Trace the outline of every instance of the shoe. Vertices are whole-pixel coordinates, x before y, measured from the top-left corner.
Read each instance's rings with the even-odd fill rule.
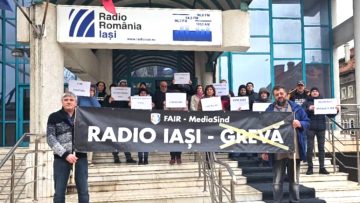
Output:
[[[148,159],[144,159],[144,165],[147,165],[148,163]]]
[[[170,165],[174,165],[175,163],[175,159],[171,159],[169,162]]]
[[[307,175],[312,175],[313,173],[313,168],[312,167],[308,167],[306,174]]]
[[[121,163],[120,159],[118,158],[114,158],[114,163]]]
[[[141,160],[139,160],[138,163],[138,165],[144,165],[144,162]]]
[[[177,164],[181,164],[182,162],[182,160],[180,159],[178,159],[176,160]]]
[[[137,163],[137,161],[131,158],[129,159],[128,160],[127,158],[126,163]]]
[[[320,168],[319,170],[319,174],[325,174],[326,175],[330,173],[325,169],[327,168]]]

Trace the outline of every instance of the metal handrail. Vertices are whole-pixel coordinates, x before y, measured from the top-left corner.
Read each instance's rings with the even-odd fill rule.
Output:
[[[347,166],[336,157],[336,151],[341,152],[339,153],[343,154],[335,145],[335,139],[337,139],[334,134],[334,130],[331,126],[331,124],[329,121],[328,127],[331,137],[332,150],[331,151],[326,148],[324,148],[328,151],[332,152],[334,172],[335,173],[336,162],[340,163],[344,168],[348,169],[357,170],[357,173],[358,185],[360,185],[360,161],[359,142],[359,135],[357,132],[356,137],[356,150],[357,166],[356,168],[351,166]],[[342,125],[337,122],[332,118],[327,116],[328,121],[329,120],[337,126],[342,130],[360,130],[360,128],[358,127],[354,127],[346,128],[342,127]]]
[[[201,174],[203,174],[204,182],[204,190],[205,192],[208,185],[212,202],[223,203],[223,194],[225,194],[226,198],[232,203],[236,201],[235,198],[235,186],[237,181],[236,176],[234,172],[228,163],[222,161],[217,159],[214,152],[206,152],[206,160],[203,155],[198,154],[199,178],[201,177]],[[226,169],[231,178],[230,181],[230,189],[223,185],[222,170],[222,166]],[[215,164],[219,165],[218,173],[216,170]],[[227,194],[229,192],[230,196]]]
[[[15,201],[14,199],[14,195],[15,189],[18,185],[21,179],[25,173],[28,169],[33,168],[34,170],[34,177],[33,181],[30,182],[25,184],[25,186],[31,183],[35,184],[34,185],[33,196],[33,200],[37,201],[37,177],[38,159],[38,153],[41,152],[45,152],[45,150],[43,150],[39,151],[38,148],[39,140],[46,135],[44,135],[29,133],[24,133],[19,139],[16,143],[9,151],[1,161],[0,164],[0,170],[10,158],[11,156],[11,175],[8,179],[5,185],[2,186],[1,191],[2,192],[9,182],[10,180],[10,195],[9,193],[6,201],[10,199],[10,202],[12,203],[17,201],[24,189],[24,187],[18,195],[16,199]],[[15,167],[15,152],[22,143],[24,141],[25,137],[32,136],[34,135],[36,136],[35,143],[35,150],[29,150],[24,156],[21,160],[17,167],[16,165]],[[29,167],[25,168],[25,169],[22,174],[18,181],[15,184],[15,175],[17,171],[20,167],[26,157],[29,153],[34,153],[34,166]]]

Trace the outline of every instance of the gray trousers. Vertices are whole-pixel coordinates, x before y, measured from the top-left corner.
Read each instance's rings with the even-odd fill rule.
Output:
[[[296,203],[300,202],[299,185],[300,162],[300,160],[296,159],[296,176],[295,178],[294,171],[294,160],[292,159],[284,158],[286,159],[276,160],[274,161],[273,170],[273,194],[274,202],[278,203],[282,203],[283,201],[283,184],[285,176],[285,172],[287,172],[289,183],[289,198],[290,202]]]

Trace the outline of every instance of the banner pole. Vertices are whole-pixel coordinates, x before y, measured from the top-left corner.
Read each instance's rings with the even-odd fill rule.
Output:
[[[72,166],[72,171],[70,175],[70,183],[73,184],[75,183],[75,167],[76,163],[73,163]],[[73,155],[75,155],[75,152],[73,152]]]
[[[294,183],[298,184],[297,183],[297,179],[296,166],[297,166],[296,161],[296,139],[297,133],[296,128],[292,128],[294,129],[294,134],[293,139],[294,145],[293,160],[294,163],[293,164],[294,170],[293,168],[294,172]],[[293,113],[294,117],[294,121],[295,119],[295,113]]]

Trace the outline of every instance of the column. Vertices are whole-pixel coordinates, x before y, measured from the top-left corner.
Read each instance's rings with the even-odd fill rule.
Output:
[[[56,8],[54,4],[49,4],[46,21],[46,29],[45,36],[40,39],[35,37],[32,31],[30,34],[30,51],[31,49],[30,68],[30,132],[45,135],[46,131],[47,121],[49,114],[60,109],[61,107],[61,99],[64,89],[64,79],[63,75],[64,69],[64,55],[63,48],[57,43],[56,16]],[[38,167],[38,172],[37,193],[38,197],[48,197],[53,195],[53,154],[46,142],[46,137],[41,139],[39,147],[40,150],[48,150],[44,153],[38,153],[39,161],[38,165],[44,165],[43,167]],[[31,9],[32,19],[36,25],[40,25],[42,23],[43,15],[45,8],[45,4],[33,6]],[[34,188],[32,184],[28,186],[28,191],[31,195]],[[34,139],[30,139],[30,149],[34,149]],[[34,161],[33,157],[29,157],[28,163]],[[31,176],[26,179],[32,178],[32,174],[27,175]]]

